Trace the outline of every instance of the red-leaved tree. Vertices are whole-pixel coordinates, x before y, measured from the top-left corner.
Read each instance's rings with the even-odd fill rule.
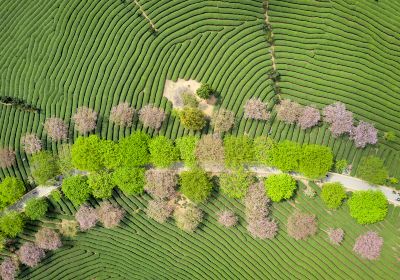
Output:
[[[58,141],[67,139],[68,130],[67,126],[62,119],[54,117],[53,117],[46,119],[46,120],[44,124],[44,128],[49,137],[54,141]]]
[[[301,128],[302,129],[307,129],[317,125],[321,118],[319,110],[315,108],[310,106],[306,106],[302,111],[302,112],[297,121]]]
[[[75,217],[81,231],[85,231],[90,229],[94,227],[98,221],[98,214],[96,210],[96,209],[87,205],[82,205],[78,210],[75,215]]]
[[[109,201],[105,201],[100,203],[100,207],[98,210],[98,214],[99,220],[103,225],[106,228],[113,228],[117,227],[122,219],[123,219],[125,212],[122,208],[112,205]]]
[[[288,219],[287,226],[288,234],[297,240],[303,240],[313,235],[315,235],[318,229],[316,218],[316,216],[297,211],[290,215]]]
[[[21,137],[21,143],[25,152],[28,154],[33,154],[39,152],[42,148],[42,143],[40,139],[33,133],[28,133],[30,134],[25,134],[25,135]]]
[[[267,120],[270,118],[270,114],[267,109],[267,105],[258,98],[250,98],[246,103],[244,107],[244,117],[246,118],[258,120]]]
[[[369,260],[373,260],[377,259],[380,256],[383,243],[383,238],[379,236],[376,232],[372,231],[368,231],[368,232],[359,236],[356,240],[353,250],[355,252],[362,257],[367,259]]]
[[[2,168],[6,168],[10,167],[15,164],[16,160],[15,152],[13,150],[6,148],[0,148],[0,167]]]
[[[139,119],[143,124],[144,127],[148,127],[158,130],[161,126],[161,125],[165,118],[165,114],[163,109],[156,107],[152,105],[147,105],[140,109],[139,114]]]
[[[45,257],[45,251],[34,244],[35,243],[29,242],[25,242],[20,248],[17,252],[20,262],[30,267],[34,267],[38,264],[39,264],[41,260]]]
[[[93,109],[86,107],[83,106],[78,108],[76,113],[73,115],[72,119],[74,120],[75,124],[75,129],[80,132],[84,134],[91,131],[95,129],[96,125],[97,118],[97,114]]]
[[[345,133],[350,133],[353,127],[353,116],[352,112],[348,111],[343,103],[339,102],[335,103],[327,106],[323,109],[324,121],[331,124],[330,129],[334,137],[337,137]]]
[[[41,228],[35,235],[35,242],[38,247],[45,250],[55,250],[61,247],[62,245],[61,239],[59,234],[53,230],[48,228]]]
[[[109,120],[117,125],[124,127],[131,127],[132,125],[132,121],[134,114],[135,110],[126,102],[122,103],[121,103],[116,106],[112,107]]]
[[[378,132],[376,128],[371,124],[363,121],[360,121],[358,125],[359,126],[354,127],[351,132],[351,139],[354,140],[355,144],[357,148],[363,148],[368,144],[376,144],[378,141],[378,135],[377,137]]]

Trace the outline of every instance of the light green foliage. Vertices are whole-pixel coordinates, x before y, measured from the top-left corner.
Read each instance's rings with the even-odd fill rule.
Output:
[[[348,163],[347,160],[343,159],[342,160],[336,161],[335,166],[335,172],[340,173],[340,174],[344,172],[347,168],[348,167]]]
[[[298,170],[299,166],[299,162],[302,154],[302,150],[300,145],[294,142],[286,140],[281,142],[273,149],[272,154],[272,159],[273,165],[285,172]]]
[[[372,184],[380,185],[384,184],[388,176],[388,172],[384,165],[384,161],[379,158],[374,156],[367,156],[369,157],[365,157],[361,158],[359,166],[358,165],[356,176]]]
[[[179,151],[174,145],[173,141],[169,139],[164,136],[158,136],[151,139],[149,143],[150,157],[150,161],[154,166],[159,167],[165,168],[171,166],[175,162],[179,160]]]
[[[254,160],[254,156],[253,143],[252,139],[247,136],[228,136],[224,138],[225,162],[227,166],[239,166],[245,164],[252,163]]]
[[[5,177],[3,181],[0,184],[0,210],[14,203],[20,199],[24,194],[26,189],[23,182],[17,178],[13,177]]]
[[[200,110],[196,108],[185,107],[184,109],[178,112],[180,119],[181,122],[184,127],[188,129],[195,130],[201,130],[206,124],[205,116],[203,112]]]
[[[14,238],[19,234],[22,233],[24,226],[24,222],[23,218],[21,214],[15,211],[10,211],[10,212],[3,214],[0,218],[0,229],[3,234],[9,237]]]
[[[180,174],[180,192],[192,201],[196,203],[199,203],[204,201],[208,198],[211,193],[212,185],[207,175],[204,171],[199,169],[189,171],[185,171]]]
[[[395,132],[391,131],[386,132],[384,134],[384,138],[388,141],[392,141],[396,140],[396,136]]]
[[[187,167],[194,167],[196,164],[196,159],[195,150],[198,140],[199,142],[199,137],[195,136],[185,136],[175,140],[176,147],[178,148],[180,155],[180,157],[184,162]]]
[[[66,176],[71,175],[74,168],[74,167],[72,163],[71,144],[62,144],[58,152],[58,163],[59,169],[61,174],[68,175]]]
[[[196,93],[200,98],[204,99],[208,99],[213,93],[213,91],[209,85],[204,83],[197,89]]]
[[[38,220],[44,217],[45,216],[48,209],[48,204],[46,200],[42,198],[32,198],[27,201],[25,208],[25,214],[29,219],[34,220]]]
[[[264,136],[259,136],[254,139],[253,144],[254,153],[255,161],[258,163],[266,165],[273,165],[273,158],[272,158],[275,147],[276,148],[277,144],[272,138]]]
[[[108,169],[114,169],[120,166],[123,158],[123,156],[120,152],[119,147],[119,145],[115,143],[111,140],[101,140],[101,144],[102,162],[104,166]]]
[[[369,191],[358,191],[354,192],[348,202],[351,217],[357,220],[358,224],[370,224],[384,220],[387,214],[388,210],[388,203],[386,198],[384,194],[380,191],[367,190]]]
[[[331,168],[333,164],[333,154],[330,148],[328,147],[317,145],[304,145],[302,148],[302,154],[299,163],[299,171],[309,178],[314,179],[318,179],[324,177],[328,173]]]
[[[37,184],[41,185],[45,185],[48,180],[52,179],[60,173],[57,161],[57,157],[51,153],[47,151],[41,151],[31,156],[30,164],[32,177],[33,177]]]
[[[342,184],[338,182],[333,182],[335,183],[326,183],[322,185],[321,199],[323,200],[327,207],[332,209],[336,209],[341,205],[343,200],[347,197],[345,190]]]
[[[88,184],[86,176],[81,176],[77,175],[79,176],[75,176],[69,177],[64,179],[62,185],[62,190],[66,197],[76,206],[78,206],[84,203],[89,197],[91,193],[91,189]]]
[[[145,181],[145,168],[131,168],[123,167],[115,170],[113,174],[112,173],[112,178],[114,183],[124,194],[129,195],[135,195],[143,193]]]
[[[223,193],[232,198],[239,199],[245,196],[250,185],[255,181],[253,175],[242,168],[237,169],[229,173],[222,173],[219,178],[220,187]]]
[[[287,174],[277,174],[275,175],[271,175],[265,179],[265,183],[266,193],[267,195],[272,201],[277,202],[282,201],[280,200],[288,199],[292,197],[297,187],[296,181],[293,178],[293,177]]]
[[[114,187],[115,186],[112,178],[112,174],[105,171],[101,171],[99,172],[90,174],[88,177],[88,183],[93,195],[95,198],[104,199],[109,198],[112,196],[112,192]]]
[[[199,104],[199,102],[193,94],[189,93],[183,93],[182,95],[183,105],[186,106],[194,108],[197,108]]]
[[[62,198],[62,192],[61,194],[60,190],[57,189],[53,190],[50,194],[50,198],[54,200],[56,202],[60,202]]]
[[[134,132],[129,136],[120,140],[119,145],[120,152],[122,155],[122,165],[126,167],[138,167],[143,166],[149,163],[149,152],[148,148],[149,136],[142,132]]]
[[[95,171],[99,170],[103,167],[102,160],[103,156],[101,146],[101,139],[96,135],[91,135],[88,137],[78,137],[75,142],[72,146],[71,150],[72,158],[72,162],[75,168],[86,171]]]

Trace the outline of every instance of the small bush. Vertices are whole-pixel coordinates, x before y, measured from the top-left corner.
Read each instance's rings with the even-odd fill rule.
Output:
[[[177,226],[180,229],[190,233],[193,233],[201,222],[203,218],[203,214],[201,210],[198,208],[194,206],[189,206],[185,208],[179,208],[181,207],[176,208],[173,215]]]
[[[178,149],[174,146],[173,141],[169,139],[164,136],[158,136],[151,139],[149,144],[150,156],[150,161],[154,166],[159,167],[165,168],[171,166],[175,162],[179,160],[179,153]]]
[[[202,83],[200,87],[196,90],[196,94],[201,98],[204,99],[208,99],[213,93],[213,91],[211,87],[207,84]]]
[[[87,182],[87,177],[77,175],[79,176],[75,176],[69,177],[64,179],[62,185],[62,190],[66,197],[76,206],[78,206],[82,204],[87,200],[88,200],[91,193],[91,190]]]
[[[45,251],[34,244],[35,243],[30,242],[25,242],[20,248],[17,252],[17,254],[21,262],[22,263],[30,267],[34,267],[38,265],[40,262],[45,256]]]
[[[140,109],[139,114],[139,119],[143,124],[144,127],[149,127],[157,130],[161,127],[162,123],[165,119],[165,114],[163,109],[155,107],[152,105],[147,105]]]
[[[340,245],[343,240],[344,236],[344,232],[343,229],[339,228],[335,229],[332,228],[328,229],[327,233],[331,244],[336,245]]]
[[[114,187],[114,183],[112,178],[112,174],[104,171],[102,171],[95,173],[91,173],[88,177],[88,184],[93,196],[96,198],[103,199],[109,198],[112,196],[112,192]]]
[[[148,135],[144,133],[139,131],[131,134],[130,136],[120,139],[119,144],[120,153],[123,155],[122,165],[126,167],[140,167],[145,165],[149,163],[150,156],[149,154],[148,145],[149,139],[150,139]]]
[[[235,214],[235,213],[231,211],[226,210],[218,213],[218,222],[222,225],[228,228],[233,227],[237,224],[238,220],[238,218]]]
[[[8,206],[13,204],[19,200],[24,194],[26,189],[23,182],[17,178],[13,177],[5,177],[1,183],[0,184],[0,210],[1,210]]]
[[[55,250],[61,247],[62,245],[61,239],[59,234],[53,230],[48,228],[41,228],[35,235],[35,242],[38,247],[45,250]]]
[[[181,122],[184,127],[191,130],[199,130],[203,129],[206,124],[205,116],[203,112],[200,109],[196,108],[185,107],[184,109],[179,112],[178,113]]]
[[[10,211],[10,212],[3,214],[0,218],[0,228],[1,232],[5,235],[9,237],[14,238],[23,231],[24,227],[24,221],[22,217],[22,215],[15,211]]]
[[[312,187],[308,186],[306,186],[306,187],[303,191],[304,195],[310,198],[314,198],[316,196],[316,192]]]
[[[348,164],[347,160],[343,159],[342,160],[336,161],[335,166],[335,172],[342,174],[343,173],[347,170],[348,166]]]
[[[37,183],[41,185],[46,184],[48,180],[52,179],[60,173],[57,161],[57,157],[56,157],[51,153],[47,151],[42,151],[32,155],[30,163],[31,172],[32,176]]]
[[[186,196],[187,198],[196,203],[199,203],[204,201],[211,195],[212,185],[207,175],[204,171],[197,169],[198,170],[185,171],[180,174],[180,192]]]
[[[347,197],[345,190],[342,184],[338,182],[334,182],[336,183],[326,183],[322,185],[322,188],[321,197],[324,202],[328,208],[335,209],[336,209],[341,205],[343,200]]]
[[[378,235],[378,233],[372,231],[368,231],[368,232],[364,234],[359,236],[356,240],[353,250],[355,252],[363,258],[370,260],[374,260],[378,259],[381,253],[381,251],[383,243],[383,238]]]
[[[288,217],[287,228],[289,236],[290,236],[297,240],[304,240],[311,236],[315,235],[317,232],[318,228],[316,218],[316,216],[303,213],[297,211]]]
[[[51,140],[56,141],[65,140],[67,139],[68,129],[67,125],[66,125],[62,119],[54,117],[53,117],[46,119],[46,120],[44,124],[44,129]]]
[[[33,133],[28,133],[30,134],[26,134],[22,137],[21,138],[21,143],[25,152],[28,154],[33,154],[39,152],[42,148],[42,143],[40,139]]]
[[[75,129],[81,133],[84,134],[89,132],[95,129],[96,125],[97,118],[97,114],[93,109],[86,107],[79,107],[76,112],[72,117],[72,119],[75,123]]]
[[[238,199],[243,198],[246,194],[249,187],[254,181],[254,177],[250,173],[245,171],[242,167],[230,173],[225,173],[221,174],[219,179],[220,187],[223,193],[232,198],[236,198]]]
[[[58,229],[62,235],[67,237],[72,238],[76,236],[77,234],[77,222],[73,220],[69,220],[63,219],[59,225],[58,224]]]
[[[109,120],[117,125],[124,127],[131,127],[132,125],[132,121],[135,110],[131,107],[129,105],[127,102],[123,102],[125,103],[121,103],[116,106],[112,107]]]
[[[244,107],[244,117],[250,119],[261,120],[265,120],[265,121],[269,120],[270,116],[270,114],[267,109],[267,105],[263,102],[262,103],[261,99],[251,98],[246,103]]]
[[[250,163],[254,161],[254,152],[253,143],[252,139],[247,136],[228,136],[224,138],[225,162],[227,166],[238,166]]]
[[[46,215],[48,208],[48,204],[46,200],[42,198],[32,198],[27,201],[25,208],[25,214],[29,219],[34,220],[38,220],[42,218]]]
[[[62,198],[62,193],[57,189],[53,190],[50,194],[50,198],[54,200],[56,202],[60,202]]]
[[[179,151],[180,155],[180,157],[184,162],[187,167],[194,167],[196,164],[196,156],[195,152],[196,146],[199,140],[199,137],[195,136],[183,136],[183,137],[176,139],[175,142],[176,146]]]
[[[355,191],[352,195],[348,202],[349,207],[350,211],[350,215],[360,224],[370,224],[384,220],[387,214],[388,210],[388,202],[385,195],[380,191],[367,190],[369,191]]]
[[[182,96],[183,105],[188,107],[197,108],[199,104],[199,102],[193,94],[189,93],[185,92],[187,93],[183,93]]]
[[[214,113],[212,118],[211,121],[211,125],[214,129],[214,132],[219,133],[227,132],[228,131],[234,126],[235,120],[235,116],[233,112],[225,109],[219,109],[218,111]]]
[[[9,257],[5,257],[3,261],[0,266],[0,275],[3,280],[12,280],[16,279],[16,277],[19,271],[18,262]]]
[[[384,135],[384,139],[388,141],[392,141],[392,142],[396,140],[396,135],[394,131],[387,131],[389,132],[385,132]]]
[[[297,187],[296,181],[290,175],[286,174],[279,174],[275,175],[270,175],[265,181],[265,187],[267,196],[274,202],[278,202],[282,200],[291,198],[293,195]]]
[[[177,175],[174,171],[166,169],[164,170],[150,169],[145,172],[146,180],[145,191],[152,195],[156,199],[170,198],[176,194],[176,190],[175,189],[178,182]]]
[[[92,228],[97,224],[98,220],[98,214],[97,212],[94,208],[87,205],[82,205],[75,214],[75,218],[78,223],[79,227],[81,231],[86,231]]]
[[[146,211],[147,216],[152,219],[160,223],[163,223],[167,221],[169,217],[171,217],[172,213],[174,209],[173,205],[168,201],[160,200],[161,199],[157,199],[149,201]]]
[[[145,181],[145,168],[129,168],[123,167],[115,170],[113,174],[112,173],[113,183],[126,195],[137,195],[143,193]]]
[[[215,135],[208,134],[203,136],[198,142],[196,148],[196,152],[195,150],[197,160],[201,163],[224,163],[224,149],[222,140],[219,136]]]
[[[388,176],[388,172],[385,166],[384,167],[384,162],[380,158],[373,156],[367,156],[369,157],[365,157],[361,158],[359,166],[358,165],[356,176],[372,184],[379,185],[380,185],[384,184]]]
[[[123,219],[125,212],[122,208],[115,206],[114,206],[109,202],[105,201],[100,203],[100,207],[98,210],[98,216],[99,220],[103,225],[106,228],[113,228],[117,227],[122,219]]]

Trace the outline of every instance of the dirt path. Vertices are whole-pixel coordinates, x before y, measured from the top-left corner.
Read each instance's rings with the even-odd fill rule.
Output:
[[[141,12],[143,16],[149,23],[151,27],[154,31],[158,32],[158,30],[155,26],[151,19],[148,16],[145,11],[142,7],[138,1],[139,0],[134,0],[134,2]]]

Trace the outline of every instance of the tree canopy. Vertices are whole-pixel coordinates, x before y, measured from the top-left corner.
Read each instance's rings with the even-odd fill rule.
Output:
[[[138,167],[143,166],[149,163],[150,158],[148,145],[149,139],[150,139],[148,135],[142,132],[138,131],[133,133],[129,136],[121,139],[119,142],[119,148],[122,155],[123,156],[122,161],[122,165],[126,167]]]
[[[326,183],[322,185],[321,199],[322,199],[327,206],[327,207],[332,209],[336,209],[341,205],[343,200],[347,197],[345,190],[342,184],[338,182],[333,182],[335,183]]]
[[[314,179],[318,179],[324,177],[328,173],[331,168],[333,164],[333,154],[330,148],[328,147],[317,145],[305,145],[302,147],[302,151],[299,163],[299,171],[309,178]]]
[[[25,208],[25,214],[29,219],[33,220],[37,220],[42,218],[45,216],[48,209],[48,205],[47,201],[43,198],[32,198],[27,201]]]
[[[60,173],[56,156],[51,153],[47,151],[41,151],[32,155],[30,163],[31,171],[32,176],[37,183],[41,185],[45,185],[48,180],[52,179]]]
[[[355,191],[352,195],[348,202],[349,207],[350,211],[350,215],[360,224],[371,224],[380,221],[384,220],[387,214],[388,210],[388,202],[384,194],[380,191],[367,190],[369,191]]]
[[[388,172],[384,165],[384,161],[379,158],[374,156],[369,156],[367,157],[363,157],[360,162],[359,167],[358,165],[356,176],[372,184],[380,185],[384,184],[388,176]]]
[[[143,193],[145,181],[145,168],[135,168],[121,167],[114,171],[112,176],[114,184],[126,195],[135,195]]]
[[[199,169],[194,169],[196,170],[186,171],[182,172],[180,176],[180,189],[181,193],[194,202],[199,203],[204,201],[208,198],[211,193],[212,185],[207,175],[204,171]]]
[[[293,177],[287,174],[278,174],[274,175],[270,175],[270,176],[266,178],[265,183],[266,193],[267,195],[272,201],[277,202],[282,201],[280,200],[288,199],[292,197],[297,187],[296,181],[293,178]]]
[[[158,136],[151,139],[149,143],[150,157],[150,161],[154,166],[166,168],[173,164],[175,162],[179,160],[179,151],[174,145],[173,141],[169,139],[164,136]]]
[[[99,171],[101,172],[91,173],[88,177],[88,183],[91,190],[92,194],[95,198],[104,199],[109,198],[112,196],[112,192],[114,187],[114,183],[112,178],[112,174],[105,171]]]
[[[272,161],[273,165],[285,172],[298,170],[299,166],[299,162],[302,154],[302,149],[300,145],[294,142],[287,140],[278,143],[272,152]]]
[[[225,162],[227,166],[239,166],[243,164],[250,163],[254,161],[254,157],[253,140],[247,136],[232,136],[230,135],[226,137],[225,136],[224,140]]]
[[[20,199],[24,194],[26,189],[25,188],[24,184],[20,179],[13,177],[5,177],[3,181],[0,184],[0,210],[14,203]]]
[[[245,171],[242,167],[230,173],[224,173],[220,175],[219,179],[220,187],[223,193],[230,197],[239,199],[245,196],[249,187],[254,181],[254,177],[250,173]]]
[[[89,197],[91,193],[91,190],[87,182],[87,177],[78,175],[76,176],[69,177],[64,179],[62,185],[62,190],[66,197],[76,206],[78,206],[84,203]]]
[[[180,158],[184,161],[185,165],[189,167],[194,167],[196,164],[196,156],[195,152],[196,146],[199,140],[199,137],[195,136],[183,136],[183,137],[176,139],[175,142],[180,154]]]

